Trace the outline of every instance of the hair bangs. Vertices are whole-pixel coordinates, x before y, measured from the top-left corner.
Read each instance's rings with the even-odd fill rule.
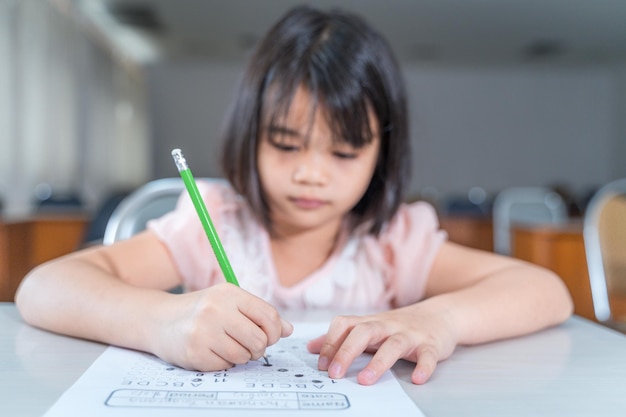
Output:
[[[327,122],[333,134],[333,141],[338,141],[359,148],[369,144],[374,138],[374,132],[378,130],[378,126],[372,126],[372,107],[361,89],[355,82],[339,84],[326,82],[328,78],[322,78],[322,82],[318,84],[316,95],[319,100]],[[315,72],[312,78],[317,78]],[[375,124],[379,123],[376,117]]]
[[[377,116],[372,126],[372,114],[377,115],[365,88],[354,75],[345,58],[338,58],[338,45],[328,45],[329,40],[321,40],[315,43],[315,48],[302,55],[305,59],[295,68],[293,62],[275,62],[265,80],[261,119],[265,127],[275,125],[287,117],[294,96],[299,88],[304,88],[309,95],[311,102],[310,109],[310,121],[312,125],[314,114],[319,110],[324,117],[333,135],[332,140],[359,148],[371,143],[376,133],[380,131],[380,121]],[[328,37],[328,32],[324,31],[319,37]]]

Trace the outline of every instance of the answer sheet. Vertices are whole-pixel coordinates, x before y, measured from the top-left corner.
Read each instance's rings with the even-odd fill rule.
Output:
[[[244,416],[274,415],[291,416],[345,416],[384,415],[393,410],[394,415],[424,416],[419,409],[403,390],[390,370],[373,386],[361,386],[356,381],[356,374],[368,361],[370,356],[365,354],[356,360],[344,379],[330,379],[326,372],[317,371],[317,355],[307,353],[306,341],[325,332],[328,323],[294,323],[295,330],[293,335],[268,348],[266,353],[271,366],[267,366],[263,359],[217,372],[200,372],[188,371],[169,364],[149,354],[110,346],[62,396],[44,416],[51,417],[78,415],[95,417],[156,416],[204,416],[211,415]]]

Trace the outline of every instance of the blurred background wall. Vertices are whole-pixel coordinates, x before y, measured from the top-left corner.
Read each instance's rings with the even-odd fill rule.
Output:
[[[6,215],[30,213],[38,201],[50,197],[78,196],[86,211],[94,210],[111,192],[134,187],[150,179],[177,175],[169,154],[173,147],[183,148],[197,176],[218,176],[220,127],[247,54],[258,37],[290,6],[301,2],[129,0],[1,0],[0,5],[0,194]],[[581,197],[610,179],[626,176],[626,25],[613,25],[613,19],[626,18],[626,2],[588,2],[604,13],[582,15],[566,20],[581,2],[520,0],[494,2],[486,0],[395,1],[383,2],[345,0],[314,2],[324,7],[338,5],[363,14],[388,37],[400,59],[409,92],[414,160],[411,197],[426,197],[440,202],[478,186],[490,195],[513,185],[558,185]],[[588,24],[607,30],[592,40],[577,35],[589,30]],[[538,15],[531,25],[517,8],[522,6]],[[475,41],[474,48],[453,48],[464,38]],[[522,43],[507,32],[509,28],[527,36]],[[234,47],[231,41],[229,30],[237,35]],[[475,21],[475,14],[492,20]],[[490,30],[479,30],[491,21]],[[401,30],[388,26],[395,21]]]

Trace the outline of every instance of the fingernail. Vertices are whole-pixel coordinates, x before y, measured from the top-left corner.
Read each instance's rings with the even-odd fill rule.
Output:
[[[289,333],[293,332],[294,328],[293,324],[281,318],[281,324],[284,330],[285,329]]]
[[[329,377],[334,378],[338,378],[341,376],[342,368],[340,364],[338,363],[332,363],[329,368],[328,371]]]
[[[419,370],[421,371],[416,371],[413,376],[413,382],[416,384],[422,384],[427,380],[426,375],[423,371]]]
[[[318,369],[323,370],[327,370],[328,368],[328,358],[324,356],[320,356],[318,362]]]
[[[370,369],[367,368],[362,370],[359,374],[359,379],[365,380],[363,382],[370,383],[374,382],[376,377],[376,373]]]

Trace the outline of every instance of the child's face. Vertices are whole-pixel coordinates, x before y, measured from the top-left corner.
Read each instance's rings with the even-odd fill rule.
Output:
[[[332,134],[321,110],[314,112],[312,124],[308,92],[301,87],[295,95],[288,113],[284,119],[279,119],[273,126],[264,125],[258,150],[257,159],[260,179],[269,209],[269,214],[276,231],[292,232],[324,226],[338,227],[344,215],[350,211],[362,197],[369,184],[376,166],[380,143],[380,139],[374,116],[370,116],[374,139],[359,149],[341,141],[333,141]]]

